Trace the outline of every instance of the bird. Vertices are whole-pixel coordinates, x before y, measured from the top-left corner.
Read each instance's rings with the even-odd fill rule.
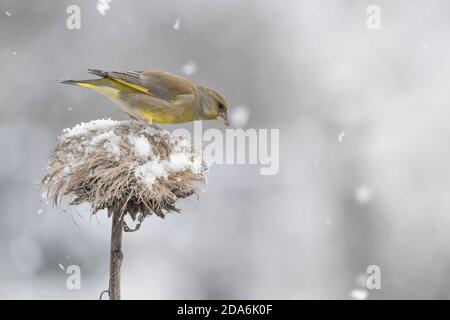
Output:
[[[59,80],[64,84],[70,84],[90,89],[107,97],[122,108],[128,116],[136,120],[141,121],[151,126],[158,124],[176,124],[190,122],[198,120],[218,120],[229,126],[227,101],[216,90],[195,84],[187,79],[161,70],[151,69],[140,71],[127,71],[123,72],[113,71],[104,71],[96,69],[88,69],[88,73],[101,77],[96,79],[84,80]]]

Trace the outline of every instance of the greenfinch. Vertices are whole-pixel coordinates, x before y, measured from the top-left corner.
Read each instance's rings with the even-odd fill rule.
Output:
[[[99,79],[85,80],[68,80],[60,81],[61,83],[77,85],[91,89],[107,97],[122,108],[132,118],[143,121],[151,125],[155,123],[162,124],[173,124],[189,122],[197,120],[208,120],[215,119],[220,120],[228,126],[227,105],[226,101],[219,93],[212,89],[197,85],[186,79],[160,70],[129,71],[123,72],[110,72],[93,69],[88,69],[89,73],[100,77]]]

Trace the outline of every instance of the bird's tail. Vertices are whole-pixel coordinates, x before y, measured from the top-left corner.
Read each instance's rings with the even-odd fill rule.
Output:
[[[79,86],[88,88],[93,89],[99,86],[99,85],[103,85],[104,79],[95,79],[91,80],[60,80],[59,83],[65,84],[69,84]]]
[[[58,80],[59,83],[65,84],[69,84],[76,85],[80,82],[81,82],[83,81],[69,80]]]
[[[91,89],[100,85],[104,85],[109,82],[108,81],[109,73],[109,72],[104,71],[96,69],[88,69],[88,73],[101,77],[101,79],[81,80],[59,80],[60,83],[67,84],[75,85],[84,87],[91,88]]]

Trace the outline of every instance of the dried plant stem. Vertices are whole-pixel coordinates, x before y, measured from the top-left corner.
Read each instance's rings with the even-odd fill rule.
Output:
[[[122,245],[122,232],[123,228],[122,221],[123,221],[122,216],[117,208],[113,213],[112,222],[111,237],[110,260],[110,266],[109,289],[109,294],[110,300],[120,300],[120,272],[123,256],[121,249]]]

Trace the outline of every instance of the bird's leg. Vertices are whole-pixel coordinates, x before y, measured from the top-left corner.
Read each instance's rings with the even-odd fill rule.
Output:
[[[162,129],[158,126],[155,124],[154,124],[152,120],[145,120],[141,118],[138,118],[129,113],[125,111],[126,114],[131,118],[139,122],[149,126],[157,130],[161,131]]]
[[[146,124],[154,129],[161,131],[163,130],[158,126],[155,124],[154,124],[152,120],[148,120],[147,119]]]
[[[144,119],[136,117],[131,114],[127,112],[125,112],[129,117],[147,126],[148,125],[155,128],[159,128],[158,127],[154,125],[153,126],[151,120],[150,122]]]

